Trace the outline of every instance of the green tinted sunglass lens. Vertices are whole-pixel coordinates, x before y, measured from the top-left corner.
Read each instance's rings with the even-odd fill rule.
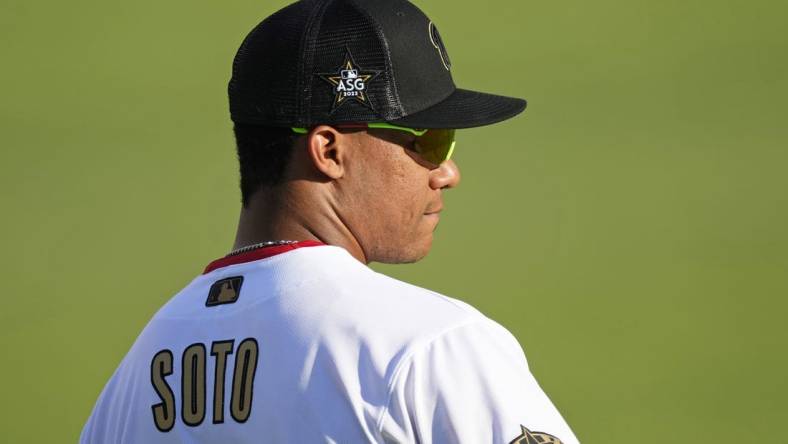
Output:
[[[416,149],[423,158],[428,161],[435,164],[439,164],[449,159],[452,153],[455,143],[455,129],[430,129],[424,134],[416,139]]]

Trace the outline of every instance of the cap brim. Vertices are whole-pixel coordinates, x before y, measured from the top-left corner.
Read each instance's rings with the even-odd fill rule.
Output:
[[[477,127],[493,124],[513,117],[520,113],[526,108],[527,102],[522,99],[503,96],[461,89],[456,89],[452,94],[442,101],[426,109],[396,120],[389,121],[389,123],[414,128],[445,128],[456,129]]]

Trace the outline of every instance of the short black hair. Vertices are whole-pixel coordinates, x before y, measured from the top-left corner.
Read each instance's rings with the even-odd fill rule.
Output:
[[[234,128],[240,171],[240,184],[243,206],[247,207],[253,194],[263,186],[274,186],[281,183],[289,161],[292,156],[293,146],[299,135],[295,133],[289,128],[276,127],[248,124],[235,124]]]

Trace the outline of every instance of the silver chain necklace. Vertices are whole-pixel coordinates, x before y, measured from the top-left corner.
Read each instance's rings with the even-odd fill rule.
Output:
[[[238,249],[232,251],[225,256],[232,256],[236,255],[257,249],[267,247],[274,246],[289,245],[297,243],[299,241],[289,240],[279,240],[275,241],[267,241],[254,244],[242,247]]]

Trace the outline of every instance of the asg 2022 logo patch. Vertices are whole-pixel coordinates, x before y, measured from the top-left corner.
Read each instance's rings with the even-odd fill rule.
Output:
[[[333,86],[335,94],[335,98],[333,102],[331,111],[332,113],[343,104],[349,101],[354,101],[364,105],[374,110],[367,93],[369,82],[379,75],[381,71],[365,70],[355,63],[349,50],[347,50],[343,64],[333,73],[322,73],[317,75]]]

